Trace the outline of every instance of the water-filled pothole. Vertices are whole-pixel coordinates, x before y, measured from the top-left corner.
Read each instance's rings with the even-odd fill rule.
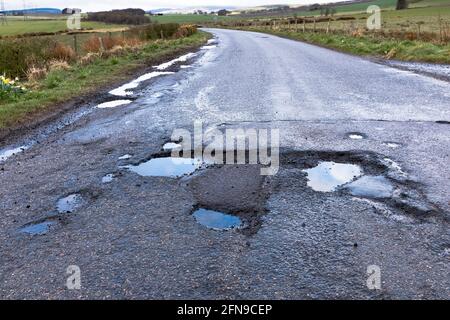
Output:
[[[124,105],[130,104],[133,101],[131,100],[127,100],[123,99],[125,100],[115,100],[102,103],[98,105],[97,104],[97,108],[103,109],[106,108],[113,108]]]
[[[19,232],[31,235],[42,235],[47,234],[51,227],[52,226],[56,224],[54,221],[45,221],[43,222],[29,224],[19,229]]]
[[[351,132],[347,134],[347,136],[349,139],[356,140],[361,140],[366,138],[366,135],[362,133],[356,132]]]
[[[102,177],[102,183],[104,183],[104,184],[112,182],[115,179],[115,175],[113,174],[108,174]]]
[[[60,213],[71,213],[83,205],[83,197],[79,194],[72,194],[58,200],[57,205],[57,211]]]
[[[391,198],[394,188],[390,181],[383,176],[364,176],[349,184],[345,188],[349,190],[350,194],[357,196],[365,197],[370,198]]]
[[[121,160],[126,160],[131,158],[133,156],[129,154],[125,154],[125,155],[119,157],[118,159]]]
[[[6,161],[9,158],[19,153],[20,153],[29,148],[29,146],[20,146],[20,147],[9,149],[5,149],[7,150],[0,151],[0,162]]]
[[[362,175],[363,172],[360,166],[352,164],[341,163],[337,163],[330,161],[324,161],[326,162],[321,162],[314,168],[301,170],[307,173],[308,180],[307,185],[316,191],[325,192],[331,192],[336,190],[340,186],[350,182]]]
[[[173,142],[168,142],[163,145],[163,150],[166,151],[174,151],[181,150],[182,146],[180,144]]]
[[[202,166],[202,161],[199,159],[188,158],[166,157],[162,157],[160,158],[153,158],[148,161],[141,163],[137,165],[129,165],[119,167],[124,168],[145,177],[155,176],[160,177],[170,177],[174,178],[179,177],[186,175],[191,174],[197,170]]]
[[[268,183],[270,177],[260,175],[261,165],[220,165],[210,166],[194,175],[190,176],[183,180],[186,185],[192,193],[196,202],[196,208],[208,208],[208,212],[200,211],[199,215],[204,219],[219,224],[214,227],[218,229],[225,227],[222,229],[230,228],[227,224],[232,222],[231,227],[239,227],[240,232],[249,235],[257,232],[262,223],[262,216],[267,213],[266,204],[268,198],[270,194],[271,187]]]
[[[394,142],[383,142],[383,146],[384,145],[390,148],[395,149],[401,147],[401,144]]]
[[[210,229],[224,231],[239,228],[243,226],[242,220],[239,217],[217,211],[200,208],[193,213],[194,217],[198,223]]]

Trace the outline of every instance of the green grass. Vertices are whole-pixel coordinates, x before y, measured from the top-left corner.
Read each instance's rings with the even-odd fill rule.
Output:
[[[367,56],[384,57],[390,52],[395,52],[392,58],[407,61],[418,61],[438,63],[450,63],[450,44],[444,45],[439,45],[427,42],[419,41],[384,39],[368,36],[357,37],[341,34],[327,34],[320,32],[308,32],[278,31],[273,31],[252,27],[254,28],[245,28],[246,30],[259,31],[306,42],[331,48],[356,55]]]
[[[182,24],[184,23],[199,24],[207,22],[211,22],[224,21],[228,20],[233,19],[233,16],[226,16],[206,15],[184,14],[168,14],[161,16],[151,16],[151,20],[156,22],[163,23],[178,23]]]
[[[201,45],[211,36],[207,33],[199,32],[192,36],[180,39],[152,42],[146,45],[143,49],[136,53],[130,53],[124,56],[119,56],[106,59],[100,59],[87,66],[75,66],[69,71],[53,71],[43,80],[39,84],[39,88],[20,96],[16,101],[0,102],[0,129],[17,126],[28,121],[37,115],[50,110],[54,110],[58,104],[63,103],[73,98],[96,92],[105,85],[122,80],[128,80],[126,74],[135,71],[140,70],[158,60],[164,59],[181,52]]]
[[[45,32],[52,32],[65,31],[67,28],[66,20],[62,19],[49,20],[47,19],[37,19],[23,20],[8,18],[8,25],[0,25],[0,36],[12,36],[26,33]],[[116,29],[124,26],[118,25],[108,24],[97,22],[86,21],[82,21],[81,26],[82,28],[103,29]]]
[[[416,1],[418,0],[414,1],[411,1],[409,6],[410,8],[417,7],[438,6],[446,6],[450,5],[450,0],[422,0]]]

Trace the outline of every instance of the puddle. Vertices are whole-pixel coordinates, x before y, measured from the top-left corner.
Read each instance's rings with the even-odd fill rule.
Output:
[[[154,158],[148,161],[142,163],[138,165],[132,165],[122,166],[119,168],[125,168],[139,175],[146,177],[152,176],[167,177],[171,177],[175,178],[190,174],[192,173],[201,167],[202,163],[201,159],[182,158],[168,157],[161,158]]]
[[[122,160],[124,160],[129,159],[133,156],[129,154],[124,154],[126,155],[121,156],[117,159]]]
[[[30,147],[27,146],[21,146],[16,148],[4,150],[0,152],[0,162],[6,161],[9,158],[15,155],[24,151]]]
[[[350,193],[355,196],[359,196],[371,198],[387,198],[391,197],[394,189],[391,183],[383,176],[364,176],[351,183],[346,186]]]
[[[175,64],[179,62],[185,62],[189,59],[190,59],[196,55],[196,53],[188,53],[170,61],[159,65],[154,67],[155,69],[160,70],[164,70]]]
[[[81,195],[77,194],[72,194],[68,196],[60,199],[59,199],[57,203],[57,211],[60,213],[70,213],[77,209],[77,208],[81,207],[83,199],[82,199]]]
[[[352,181],[356,178],[362,175],[362,169],[358,165],[338,163],[332,162],[320,162],[317,166],[311,169],[307,169],[301,170],[307,173],[308,180],[307,185],[316,191],[325,192],[331,192],[336,190],[336,188]]]
[[[201,49],[206,50],[212,49],[217,47],[217,45],[204,45],[206,46],[202,46]]]
[[[115,178],[114,174],[108,174],[103,177],[102,178],[102,183],[104,183],[104,184],[112,182]]]
[[[385,142],[382,144],[390,148],[395,149],[400,147],[401,145],[397,143],[393,142]]]
[[[132,100],[113,100],[115,101],[110,101],[102,103],[98,105],[97,104],[97,108],[101,108],[99,109],[106,108],[112,108],[124,105],[126,105],[132,102]]]
[[[26,226],[19,229],[19,232],[24,233],[31,235],[43,235],[47,233],[52,225],[55,225],[55,222],[49,221],[45,221],[43,222],[34,224],[30,224]]]
[[[364,134],[355,132],[354,132],[347,134],[348,138],[352,139],[353,140],[361,140],[367,137]]]
[[[385,61],[386,64],[390,66],[405,69],[409,71],[417,72],[421,72],[434,75],[445,78],[450,78],[450,66],[443,64],[423,63],[411,62],[407,62],[392,60],[390,61]]]
[[[131,82],[125,84],[120,87],[110,91],[109,93],[112,95],[124,97],[128,96],[133,95],[133,92],[129,90],[137,88],[140,84],[140,83],[151,79],[160,76],[164,75],[173,74],[173,72],[151,72],[146,74],[145,74],[136,79]]]
[[[400,165],[396,162],[389,158],[384,158],[383,160],[388,166],[396,171],[402,176],[406,177],[407,175],[407,173],[403,171],[403,170]]]
[[[242,222],[240,218],[235,216],[223,213],[216,211],[200,208],[193,213],[193,215],[198,223],[208,228],[215,230],[221,231],[234,229],[242,227]]]
[[[166,151],[181,150],[182,146],[180,144],[172,142],[169,142],[163,145],[163,150]]]

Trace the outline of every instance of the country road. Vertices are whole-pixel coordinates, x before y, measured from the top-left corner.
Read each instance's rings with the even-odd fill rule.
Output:
[[[450,298],[450,174],[449,161],[450,139],[450,83],[326,49],[265,34],[208,28],[215,39],[197,52],[154,69],[111,93],[104,92],[60,119],[0,145],[0,298],[93,299],[425,299]],[[204,130],[249,129],[280,129],[280,169],[275,176],[261,176],[256,165],[202,166],[192,174],[179,177],[142,176],[136,166],[163,155],[162,148],[176,128],[193,131],[194,121],[202,121]],[[242,228],[220,231],[205,227],[191,214],[198,208],[220,211],[241,219]],[[69,290],[66,285],[68,266],[79,266],[81,288]],[[381,287],[367,287],[369,266],[379,266]],[[330,178],[325,171],[309,176],[310,169],[334,162],[336,172]],[[331,190],[318,190],[349,173],[353,176]],[[22,146],[26,149],[14,155],[8,151]]]

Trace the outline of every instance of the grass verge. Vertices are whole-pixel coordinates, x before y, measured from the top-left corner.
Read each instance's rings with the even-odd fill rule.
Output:
[[[237,28],[235,29],[261,32],[318,45],[361,56],[369,56],[381,58],[395,59],[405,61],[412,61],[450,64],[450,44],[443,45],[434,43],[414,40],[405,40],[387,39],[374,36],[354,36],[343,34],[339,34],[319,32],[310,32],[278,31],[252,27]]]
[[[48,112],[57,112],[59,107],[72,99],[93,94],[106,87],[129,79],[134,73],[155,63],[171,57],[187,50],[196,48],[206,42],[210,35],[200,31],[191,36],[174,40],[154,41],[146,45],[139,51],[121,56],[112,57],[107,59],[98,59],[87,66],[75,65],[69,70],[60,70],[50,72],[45,79],[40,81],[37,88],[13,100],[0,103],[0,131],[19,127]]]

